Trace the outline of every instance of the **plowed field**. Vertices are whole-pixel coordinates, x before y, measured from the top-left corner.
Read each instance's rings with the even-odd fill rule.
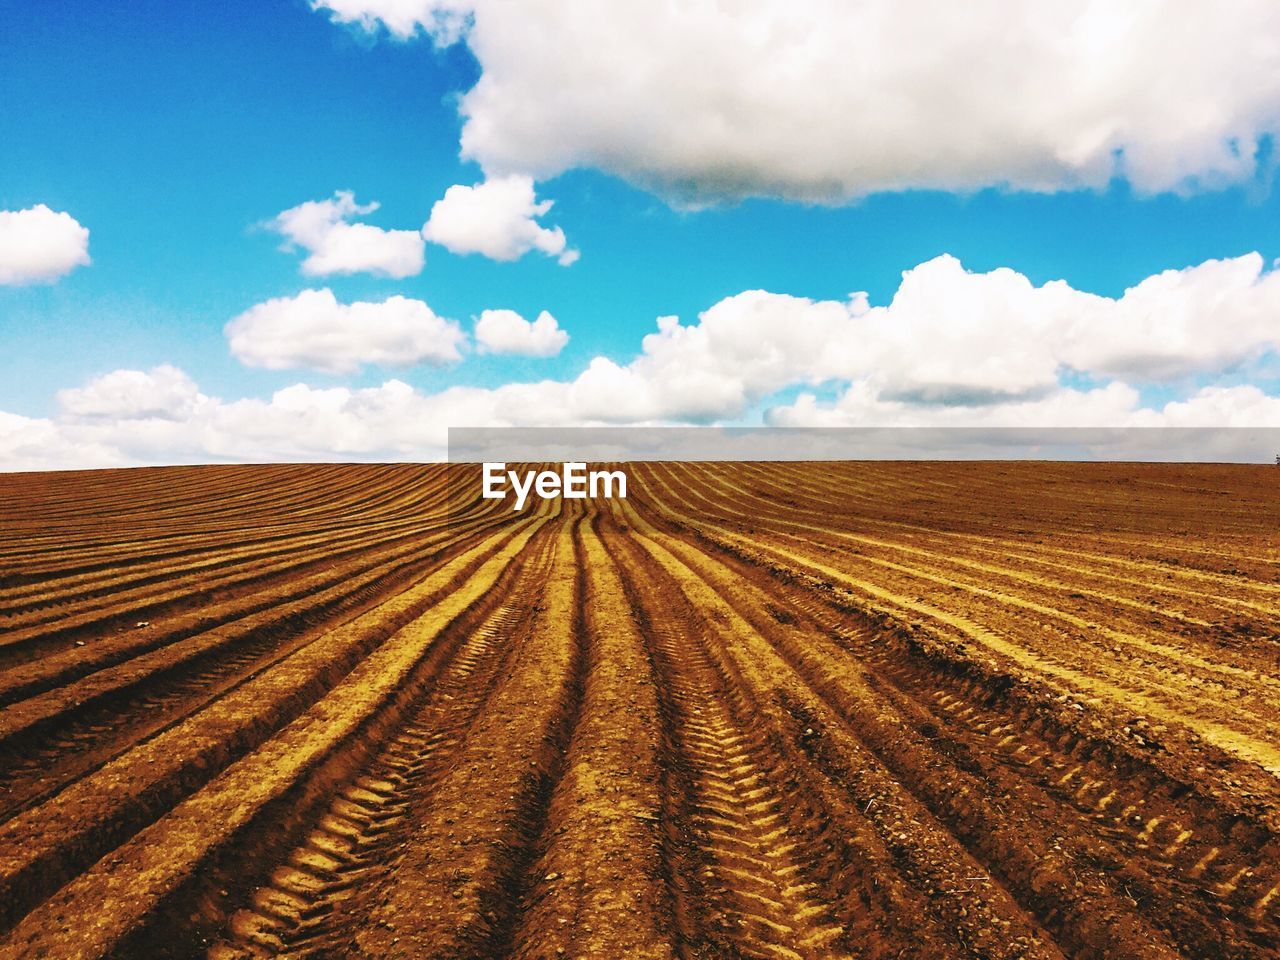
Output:
[[[1280,942],[1280,468],[1093,464],[631,464],[626,501],[537,501],[523,513],[480,495],[479,469],[438,465],[206,467],[0,476],[0,957],[877,958],[1277,958]]]

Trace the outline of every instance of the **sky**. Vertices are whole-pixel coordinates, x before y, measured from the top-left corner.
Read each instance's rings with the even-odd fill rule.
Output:
[[[998,2],[767,0],[633,4],[561,0],[149,0],[39,4],[0,0],[0,470],[214,461],[437,459],[449,426],[764,424],[784,426],[1280,426],[1280,239],[1273,142],[1280,123],[1280,9],[1243,0],[1226,14],[1186,3]]]

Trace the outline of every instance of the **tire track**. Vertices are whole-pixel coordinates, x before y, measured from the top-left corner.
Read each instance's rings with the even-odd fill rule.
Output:
[[[263,744],[278,747],[286,741],[271,735],[298,716],[358,667],[361,671],[400,650],[408,657],[420,652],[407,625],[423,621],[436,624],[446,610],[461,611],[477,599],[544,520],[536,520],[532,529],[528,520],[461,555],[419,585],[307,647],[194,716],[133,749],[36,807],[0,824],[0,902],[12,920],[107,851],[131,837],[247,751]],[[91,885],[92,869],[76,880]],[[390,648],[383,642],[393,636],[402,639]],[[160,864],[162,874],[171,865]]]
[[[549,830],[550,803],[566,770],[569,745],[578,728],[586,681],[588,640],[583,612],[585,578],[578,554],[580,511],[575,511],[556,533],[555,555],[543,595],[532,613],[527,642],[511,656],[513,663],[470,731],[456,761],[432,791],[413,804],[412,834],[396,854],[393,868],[371,911],[363,916],[343,954],[355,957],[392,955],[399,951],[481,959],[508,956],[521,918],[517,908],[538,879],[532,865],[540,852],[537,840]]]
[[[510,942],[510,956],[521,960],[572,955],[668,960],[678,957],[678,929],[660,827],[663,804],[659,758],[660,718],[652,674],[641,635],[633,619],[618,570],[600,538],[598,512],[580,527],[579,553],[584,574],[587,665],[580,715],[566,756],[564,773],[552,793],[545,827],[537,843],[538,854],[527,873]]]
[[[789,534],[773,538],[800,542],[801,553],[760,537],[753,539],[719,524],[694,520],[675,506],[665,508],[686,527],[750,550],[761,549],[787,564],[799,564],[820,574],[829,583],[836,583],[869,599],[876,608],[901,621],[923,617],[954,633],[1018,664],[1022,669],[1049,678],[1068,693],[1099,697],[1149,716],[1184,727],[1217,746],[1269,770],[1280,769],[1280,746],[1253,733],[1236,713],[1224,713],[1218,705],[1202,701],[1192,691],[1170,686],[1173,678],[1128,678],[1096,657],[1089,662],[1012,640],[970,617],[903,591],[897,586],[850,575],[831,565],[831,554],[820,544],[805,544],[804,538]],[[674,502],[680,502],[669,486],[663,486]],[[823,560],[816,559],[811,553],[822,552]],[[1085,671],[1091,665],[1101,676]]]
[[[333,630],[370,611],[390,593],[408,585],[412,578],[437,568],[470,540],[464,535],[441,545],[440,554],[385,564],[333,588],[309,595],[302,604],[279,606],[100,671],[83,680],[0,710],[0,755],[6,759],[0,781],[0,822],[48,797],[142,741],[162,731],[231,692]]]
[[[690,819],[709,863],[703,886],[714,884],[721,905],[717,925],[740,956],[765,960],[803,960],[847,956],[844,926],[836,922],[821,883],[810,876],[808,867],[827,852],[816,850],[808,837],[793,828],[781,787],[786,778],[779,760],[771,757],[762,732],[732,709],[736,701],[710,659],[692,610],[677,613],[651,595],[638,601],[645,613],[645,632],[654,651],[673,712],[683,761],[694,769],[693,804]],[[631,576],[630,589],[639,595],[642,575],[652,584],[651,573]]]
[[[0,958],[448,957],[452,960],[547,960],[622,956],[690,960],[1280,960],[1280,781],[1264,770],[1274,737],[1280,558],[1268,540],[1280,516],[1269,470],[1200,466],[950,464],[929,471],[891,464],[632,465],[630,500],[524,511],[479,498],[474,468],[393,466],[231,467],[0,478],[0,610],[14,608],[26,629],[0,665],[0,873]],[[172,603],[162,624],[119,632],[92,617],[143,618],[129,604]]]
[[[470,727],[485,704],[501,667],[523,641],[516,633],[527,628],[529,612],[539,587],[545,582],[550,556],[545,548],[534,558],[519,558],[522,568],[514,583],[501,591],[497,607],[461,640],[460,647],[432,685],[429,694],[375,756],[337,792],[332,802],[246,905],[230,917],[228,937],[209,950],[208,959],[332,956],[346,941],[358,910],[368,909],[368,893],[388,872],[393,848],[404,841],[411,824],[406,821],[414,796],[432,790],[447,772]]]
[[[773,647],[726,599],[742,600],[742,590],[730,591],[727,583],[705,578],[708,558],[694,548],[662,536],[633,512],[629,517],[647,549],[721,634],[716,645],[731,652],[746,681],[758,692],[754,699],[776,729],[786,731],[800,746],[807,767],[848,794],[842,805],[861,814],[846,813],[846,829],[857,832],[856,817],[870,826],[879,847],[888,851],[891,866],[925,896],[923,909],[938,928],[951,930],[965,956],[1062,958],[1049,935],[1011,893],[996,882],[989,868],[962,846],[945,818],[937,819],[929,805],[913,793],[918,778],[905,776],[862,740],[861,711],[853,711],[847,702],[834,709],[826,703]],[[960,897],[978,877],[984,882],[986,899],[965,904]]]
[[[1120,874],[1110,888],[1125,898],[1141,898],[1146,912],[1183,944],[1188,956],[1271,956],[1271,952],[1258,953],[1260,945],[1274,942],[1279,928],[1261,913],[1273,902],[1277,875],[1272,859],[1279,845],[1265,828],[1248,830],[1240,819],[1201,803],[1196,828],[1189,830],[1169,817],[1170,809],[1197,816],[1178,802],[1186,788],[1175,781],[1161,790],[1153,783],[1152,800],[1165,796],[1165,810],[1140,816],[1142,786],[1137,786],[1132,804],[1116,798],[1127,786],[1111,761],[1093,765],[1099,776],[1091,780],[1081,773],[1089,762],[1088,737],[1064,732],[1030,750],[1037,724],[1028,720],[1029,733],[1020,726],[1017,714],[1002,716],[1000,748],[1007,748],[1010,760],[1003,774],[992,766],[982,743],[953,729],[941,735],[930,719],[947,720],[946,716],[928,718],[915,706],[878,686],[896,713],[936,748],[952,743],[964,749],[952,758],[964,764],[950,778],[958,787],[967,779],[961,768],[999,784],[1045,824],[1078,865],[1104,865]],[[792,644],[790,654],[842,714],[850,710],[848,695],[840,690],[832,670],[841,657]],[[870,667],[874,677],[892,679],[894,674],[877,655],[864,633],[844,639],[863,669]],[[1094,795],[1119,823],[1113,829],[1099,830],[1100,812],[1091,808],[1070,812],[1088,792],[1105,782],[1110,789]],[[1230,906],[1233,916],[1229,918],[1199,905],[1202,891]],[[1187,882],[1178,882],[1162,855],[1180,853]],[[1204,853],[1223,857],[1218,881],[1205,876]],[[1047,778],[1035,764],[1055,757],[1059,773]],[[921,686],[930,690],[946,680],[931,673]],[[963,705],[964,719],[977,715],[980,708],[971,701]],[[906,783],[917,782],[911,766],[898,771]],[[1003,687],[987,683],[981,687],[987,697]],[[1079,791],[1071,781],[1078,776],[1084,783]],[[1080,866],[1067,870],[1080,878]],[[1262,846],[1259,850],[1248,849],[1251,842]]]

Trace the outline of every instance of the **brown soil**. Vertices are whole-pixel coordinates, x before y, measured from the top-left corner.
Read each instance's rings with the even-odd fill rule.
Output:
[[[856,958],[1280,958],[1280,469],[1269,467],[996,463],[631,464],[628,501],[537,503],[521,514],[479,496],[479,470],[439,466],[238,466],[0,476],[0,960],[11,957]]]

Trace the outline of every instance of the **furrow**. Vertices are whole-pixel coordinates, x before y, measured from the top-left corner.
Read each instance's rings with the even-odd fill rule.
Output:
[[[423,582],[299,651],[207,708],[119,757],[37,807],[20,814],[0,826],[0,899],[7,920],[16,919],[72,876],[77,878],[63,894],[98,877],[89,865],[117,845],[128,840],[256,746],[268,753],[290,741],[271,735],[300,716],[326,692],[390,658],[402,673],[414,664],[434,635],[448,623],[440,619],[453,610],[455,617],[484,593],[535,529],[526,522],[461,554]],[[38,934],[41,921],[29,920],[27,930]],[[49,925],[45,932],[66,928],[65,921]],[[249,794],[258,795],[264,786],[253,782]],[[368,696],[384,689],[381,683],[368,687]],[[159,865],[161,875],[168,877],[167,863]],[[301,751],[296,762],[302,763],[309,751]]]
[[[337,790],[331,802],[268,878],[229,919],[226,938],[210,948],[209,959],[333,955],[348,938],[351,926],[369,906],[369,893],[387,876],[395,849],[404,843],[414,824],[406,822],[415,796],[433,790],[446,773],[518,638],[516,634],[535,602],[533,591],[544,572],[536,560],[526,564],[515,584],[504,590],[498,607],[462,638],[458,650],[423,699],[377,753]]]

